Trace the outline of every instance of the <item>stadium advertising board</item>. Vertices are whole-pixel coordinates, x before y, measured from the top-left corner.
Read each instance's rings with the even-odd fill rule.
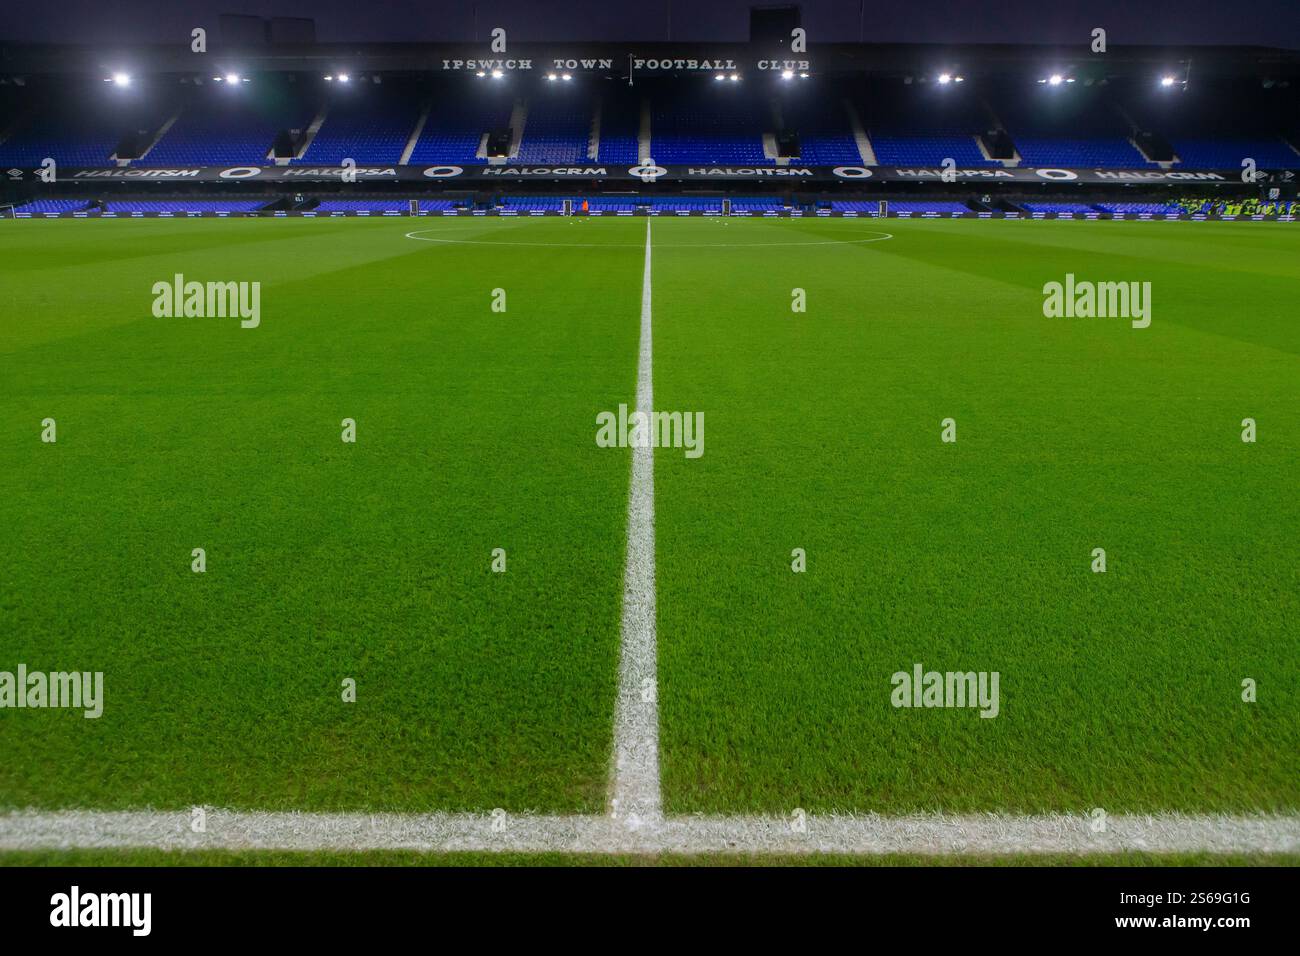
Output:
[[[268,182],[402,182],[455,181],[481,185],[495,181],[543,180],[656,182],[769,181],[791,184],[797,182],[888,182],[921,181],[975,183],[1003,182],[1008,183],[1074,182],[1091,184],[1241,182],[1242,170],[1130,169],[1041,167],[945,169],[939,167],[861,166],[777,166],[679,165],[663,166],[646,163],[632,166],[592,163],[565,165],[510,164],[475,166],[450,165],[322,166],[262,166],[122,167],[92,168],[65,166],[58,171],[59,182],[138,181],[226,182],[245,181]],[[41,182],[40,169],[6,169],[5,175],[10,182]],[[1297,170],[1258,171],[1259,182],[1293,182]]]

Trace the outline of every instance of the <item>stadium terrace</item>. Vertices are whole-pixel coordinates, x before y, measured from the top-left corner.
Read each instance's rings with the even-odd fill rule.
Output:
[[[1115,48],[1102,59],[1085,51],[1053,61],[1059,84],[1047,83],[1034,51],[993,53],[978,46],[944,48],[945,71],[934,68],[939,52],[923,46],[809,42],[803,52],[757,40],[744,44],[511,44],[511,55],[470,55],[464,44],[348,47],[349,70],[322,71],[318,64],[342,53],[322,44],[310,53],[255,49],[242,56],[237,90],[221,76],[186,70],[188,50],[124,50],[133,72],[103,75],[83,52],[12,49],[12,69],[25,74],[0,100],[0,215],[17,218],[359,215],[731,215],[779,217],[1294,219],[1299,168],[1300,56],[1285,50]]]

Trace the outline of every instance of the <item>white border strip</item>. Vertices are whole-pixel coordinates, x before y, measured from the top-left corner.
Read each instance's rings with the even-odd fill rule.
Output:
[[[811,816],[801,821],[778,817],[680,817],[629,829],[624,820],[609,816],[518,816],[456,813],[401,814],[206,811],[205,832],[192,832],[192,812],[20,811],[0,816],[0,851],[84,848],[152,848],[168,850],[279,850],[324,851],[409,850],[432,852],[561,852],[595,854],[865,854],[968,855],[1117,853],[1300,853],[1300,816],[1192,816],[1173,814],[1108,817],[1106,831],[1094,834],[1090,815],[1009,816],[1005,815]]]

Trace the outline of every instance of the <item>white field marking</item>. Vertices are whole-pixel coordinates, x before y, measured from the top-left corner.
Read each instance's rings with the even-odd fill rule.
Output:
[[[479,240],[432,238],[420,234],[435,230],[419,230],[405,233],[406,238],[435,243],[498,246],[515,246],[557,248],[640,248],[640,243],[575,243],[553,242],[529,242],[502,240]],[[718,243],[682,243],[670,244],[660,243],[660,248],[738,248],[818,246],[860,244],[894,239],[892,234],[879,232],[870,238],[835,240],[814,240],[790,242]],[[647,226],[651,220],[647,216]]]
[[[616,701],[609,815],[631,829],[662,823],[658,737],[655,552],[653,449],[649,444],[632,449],[628,512],[627,547],[622,618],[618,697]],[[651,224],[647,218],[635,406],[636,411],[648,417],[653,413],[652,303],[652,257]]]
[[[611,816],[508,816],[498,822],[489,814],[447,814],[236,812],[208,809],[205,833],[191,832],[191,811],[15,811],[0,816],[0,852],[82,848],[150,848],[168,850],[289,850],[314,851],[413,850],[429,852],[563,852],[597,854],[903,854],[940,855],[1068,854],[1134,852],[1167,853],[1292,853],[1300,851],[1300,816],[1110,815],[1105,833],[1092,833],[1088,815],[1011,816],[1007,815],[808,816],[803,832],[797,832],[786,817],[671,817],[634,829]]]

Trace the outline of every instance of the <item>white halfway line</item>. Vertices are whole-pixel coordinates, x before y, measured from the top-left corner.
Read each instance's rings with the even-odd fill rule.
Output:
[[[648,443],[633,447],[629,493],[627,543],[620,650],[619,685],[615,709],[614,746],[609,808],[611,815],[633,829],[662,822],[658,736],[655,547],[653,449]],[[649,419],[653,412],[652,301],[652,250],[651,223],[647,217],[636,389],[636,411]]]
[[[152,848],[170,850],[288,850],[311,851],[416,850],[428,852],[521,852],[731,854],[739,853],[972,855],[1133,852],[1300,853],[1300,815],[1111,815],[1099,833],[1090,814],[878,815],[705,816],[665,817],[662,811],[658,740],[654,495],[652,448],[634,448],[632,456],[618,691],[608,813],[604,815],[512,815],[504,813],[325,813],[204,810],[202,830],[195,832],[195,811],[10,811],[0,814],[0,851],[90,848]],[[653,411],[652,357],[651,227],[647,218],[636,395],[637,411]]]

